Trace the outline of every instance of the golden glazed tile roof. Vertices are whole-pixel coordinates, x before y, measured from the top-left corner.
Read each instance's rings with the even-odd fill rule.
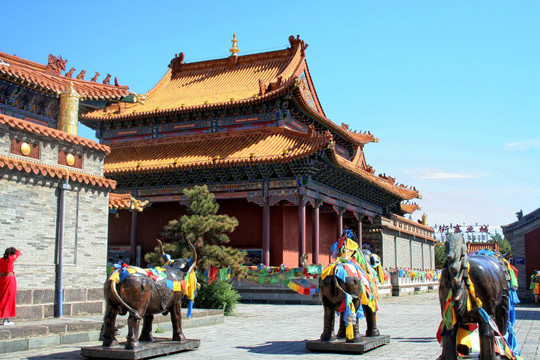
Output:
[[[177,55],[171,62],[170,69],[151,91],[134,104],[115,104],[101,110],[97,110],[81,116],[82,119],[93,121],[112,121],[126,119],[144,118],[155,115],[163,115],[175,113],[253,104],[283,94],[287,91],[293,91],[294,97],[307,113],[314,117],[326,127],[342,136],[348,141],[358,145],[379,141],[371,133],[361,133],[349,130],[348,124],[339,126],[326,117],[319,101],[311,79],[305,56],[306,45],[303,40],[291,36],[289,40],[291,47],[283,50],[191,63],[183,63],[184,54]]]
[[[295,159],[305,157],[322,150],[326,151],[328,157],[335,166],[403,200],[408,200],[419,196],[416,190],[401,185],[397,185],[385,178],[379,177],[335,153],[332,138],[329,132],[321,133],[314,132],[311,127],[307,134],[288,129],[284,127],[270,127],[262,129],[255,129],[230,132],[192,135],[167,139],[142,140],[111,145],[111,153],[106,159],[104,169],[105,175],[110,176],[126,173],[142,173],[218,167],[252,165],[263,163],[285,163]]]
[[[398,197],[404,200],[409,200],[420,196],[419,192],[414,188],[406,186],[402,184],[395,184],[395,179],[385,175],[381,175],[377,176],[360,165],[357,165],[350,161],[336,154],[333,150],[331,152],[327,150],[327,153],[336,165],[345,171],[357,177],[361,178],[367,182],[379,188],[381,188]]]
[[[407,213],[412,214],[414,211],[422,209],[415,203],[400,203],[400,209],[405,213]]]
[[[200,134],[168,139],[145,140],[111,145],[111,153],[106,159],[104,170],[105,174],[109,176],[120,173],[167,171],[176,169],[197,168],[219,166],[231,166],[269,162],[287,162],[313,153],[324,148],[329,142],[328,135],[310,132],[305,134],[290,130],[283,127],[272,127],[261,130],[257,129],[222,133]]]
[[[149,200],[141,201],[143,200],[138,200],[133,197],[129,193],[125,194],[109,193],[109,209],[114,210],[123,210],[121,209],[136,210],[142,212],[144,207],[149,204]]]
[[[127,209],[130,207],[131,203],[131,194],[128,193],[126,194],[109,193],[109,209]]]
[[[49,66],[44,65],[1,52],[0,53],[0,77],[39,90],[51,92],[58,94],[68,89],[71,81],[73,82],[75,90],[82,95],[82,99],[95,100],[118,100],[130,94],[127,86],[117,86],[82,80],[61,75],[61,69],[51,70]]]
[[[87,120],[109,120],[147,116],[151,114],[162,114],[211,107],[243,104],[270,97],[293,85],[298,77],[300,68],[304,62],[304,51],[306,46],[303,41],[292,39],[290,48],[283,50],[240,56],[232,56],[228,58],[192,63],[183,63],[183,55],[172,60],[169,70],[142,102],[122,106],[121,111],[116,107],[92,112],[83,116]]]
[[[72,171],[63,168],[41,164],[33,161],[28,161],[4,156],[0,156],[0,168],[5,168],[13,171],[17,171],[25,173],[60,179],[68,177],[71,181],[94,186],[107,188],[113,190],[116,188],[116,181],[84,173]]]
[[[111,153],[108,146],[100,144],[88,139],[74,135],[55,129],[33,123],[29,121],[16,118],[6,115],[0,113],[0,126],[5,125],[11,128],[22,130],[45,136],[46,137],[64,141],[83,146],[90,149],[102,151],[107,154]]]

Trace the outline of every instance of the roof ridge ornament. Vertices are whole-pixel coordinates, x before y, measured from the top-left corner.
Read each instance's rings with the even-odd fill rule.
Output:
[[[292,49],[294,49],[298,46],[302,47],[301,48],[301,56],[304,57],[305,57],[305,50],[309,45],[304,42],[304,41],[300,39],[300,35],[297,35],[295,39],[294,35],[290,35],[289,38],[289,42],[291,46]]]
[[[233,38],[231,41],[233,45],[232,46],[229,50],[230,51],[232,55],[230,56],[238,56],[239,48],[238,50],[237,43],[238,41],[236,37],[236,33],[233,34]]]
[[[50,54],[49,53],[48,62],[48,63],[46,67],[46,72],[56,75],[60,75],[63,70],[64,72],[66,68],[65,64],[66,64],[68,60],[64,60],[61,56],[55,57],[54,55]]]
[[[183,52],[178,53],[180,54],[175,54],[175,56],[171,61],[169,65],[169,67],[172,71],[172,76],[174,76],[178,74],[182,71],[182,67],[184,63],[184,58],[185,56]]]

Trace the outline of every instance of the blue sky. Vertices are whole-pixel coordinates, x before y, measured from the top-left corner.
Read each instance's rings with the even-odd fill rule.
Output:
[[[416,220],[425,211],[431,225],[446,223],[502,225],[516,221],[514,213],[521,209],[527,214],[540,206],[540,1],[341,1],[332,6],[326,1],[151,1],[100,1],[11,1],[2,3],[3,34],[0,50],[45,64],[49,53],[68,59],[67,68],[86,69],[88,79],[98,70],[103,78],[108,72],[139,94],[147,92],[163,75],[175,53],[184,52],[186,62],[229,56],[232,34],[237,33],[240,55],[288,47],[288,35],[299,35],[308,43],[307,60],[317,93],[327,116],[338,124],[347,123],[352,129],[372,131],[381,142],[365,146],[366,160],[377,172],[397,177],[397,182],[415,186],[424,197],[416,202],[423,208],[412,216]],[[81,131],[81,136],[92,137],[91,131]]]

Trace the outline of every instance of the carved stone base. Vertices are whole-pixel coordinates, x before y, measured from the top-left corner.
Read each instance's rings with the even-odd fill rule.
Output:
[[[306,344],[307,349],[311,351],[321,352],[344,353],[362,354],[375,348],[388,344],[390,341],[390,335],[380,335],[382,336],[368,337],[364,337],[362,341],[357,343],[348,343],[344,340],[340,340],[329,342],[319,340],[307,341]]]
[[[197,349],[200,345],[200,339],[187,339],[184,341],[180,342],[162,338],[154,338],[155,342],[140,342],[142,349],[134,350],[124,350],[125,343],[121,343],[119,346],[109,347],[97,346],[81,347],[81,355],[87,357],[96,358],[119,359],[144,359],[152,357],[163,356],[183,351]]]

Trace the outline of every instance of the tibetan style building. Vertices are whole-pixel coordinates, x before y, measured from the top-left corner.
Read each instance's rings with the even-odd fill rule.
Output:
[[[416,210],[417,205],[404,202],[419,197],[417,189],[398,184],[391,176],[377,175],[364,158],[364,146],[378,141],[370,132],[354,132],[345,124],[337,125],[326,116],[316,93],[306,61],[306,45],[303,40],[291,36],[289,49],[239,56],[235,38],[230,57],[193,63],[184,62],[184,53],[177,54],[169,64],[169,70],[148,94],[135,97],[136,104],[114,103],[100,110],[82,115],[81,121],[96,130],[100,141],[112,149],[105,162],[105,176],[116,181],[118,193],[128,192],[137,199],[150,201],[143,213],[119,211],[109,220],[109,246],[142,246],[142,254],[152,251],[165,224],[185,213],[183,188],[206,184],[220,203],[220,212],[236,217],[240,224],[231,236],[231,246],[245,250],[268,265],[298,266],[300,254],[308,253],[310,262],[327,264],[330,260],[330,247],[344,228],[351,228],[362,237],[365,227],[370,227],[382,217],[405,220],[402,215]],[[426,259],[433,259],[433,232],[417,223],[406,235],[396,226],[398,237],[408,248],[409,259],[413,257],[411,241],[426,244]],[[368,245],[379,255],[387,254],[383,240]],[[395,258],[383,259],[387,266],[393,266]],[[425,260],[425,268],[433,268],[433,260]]]
[[[73,71],[64,72],[66,61],[51,55],[47,66],[0,52],[0,195],[2,202],[0,217],[1,250],[13,246],[23,253],[16,263],[18,289],[17,298],[17,319],[28,319],[87,314],[102,314],[104,309],[102,285],[106,275],[107,231],[109,194],[116,186],[115,181],[103,177],[104,158],[110,153],[109,147],[81,137],[77,135],[78,115],[80,111],[99,108],[99,104],[122,99],[128,95],[127,87],[111,85],[84,80],[81,74],[78,79],[71,78]]]
[[[512,248],[512,257],[511,261],[518,271],[518,294],[521,300],[527,302],[531,297],[531,290],[529,290],[532,275],[540,269],[540,208],[524,215],[521,210],[516,214],[518,220],[502,227],[503,233],[510,243]]]

